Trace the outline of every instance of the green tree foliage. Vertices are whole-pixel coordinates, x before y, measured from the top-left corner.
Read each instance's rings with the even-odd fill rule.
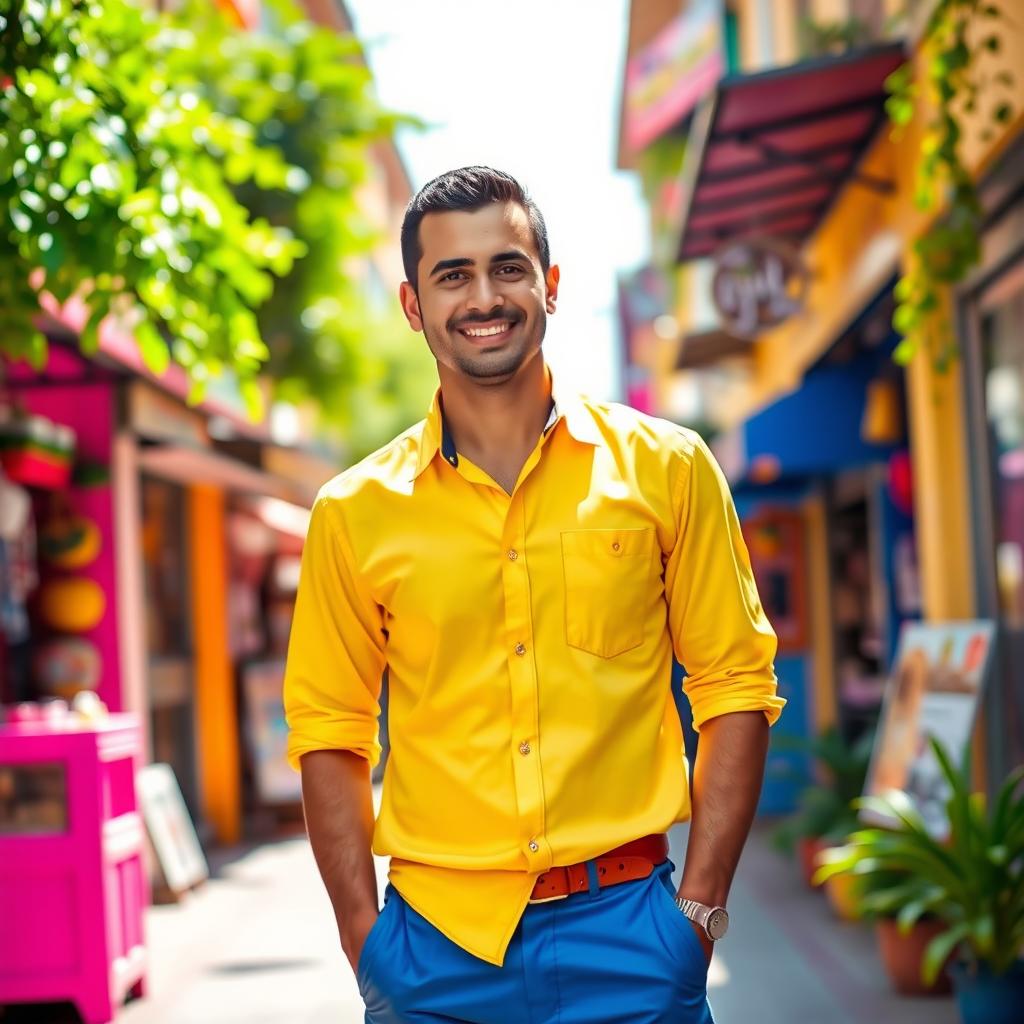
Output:
[[[231,25],[211,0],[190,0],[174,13],[158,13],[126,0],[0,0],[0,351],[42,362],[46,343],[34,326],[42,290],[63,301],[77,294],[88,303],[90,317],[81,339],[86,352],[96,348],[98,323],[112,311],[128,319],[148,365],[159,373],[172,359],[188,370],[197,398],[209,379],[225,371],[235,375],[254,408],[258,402],[257,375],[268,372],[281,398],[315,398],[335,422],[345,423],[354,388],[389,378],[361,356],[377,325],[361,293],[358,269],[375,239],[360,213],[358,195],[367,175],[369,147],[392,133],[398,120],[374,101],[356,40],[308,24],[290,2],[273,3],[266,31],[244,32]],[[419,345],[411,335],[392,345]]]

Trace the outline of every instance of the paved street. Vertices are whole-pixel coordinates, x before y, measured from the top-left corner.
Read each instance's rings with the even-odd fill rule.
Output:
[[[127,1006],[118,1019],[122,1024],[356,1024],[363,1019],[356,985],[337,945],[335,929],[306,840],[296,836],[244,852],[216,866],[216,877],[180,905],[152,909],[148,922],[153,964],[148,998]],[[764,832],[758,831],[747,848],[731,901],[734,929],[713,962],[709,987],[718,1024],[881,1024],[954,1024],[958,1017],[951,999],[907,1001],[891,995],[876,959],[872,934],[864,927],[836,924],[821,895],[804,890],[794,868],[770,849]],[[20,1014],[3,1017],[3,1024],[72,1018]],[[673,859],[680,863],[686,830],[673,833]]]

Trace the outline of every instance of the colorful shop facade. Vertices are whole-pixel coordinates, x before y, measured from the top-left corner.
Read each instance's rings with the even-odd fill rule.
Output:
[[[978,183],[985,211],[981,262],[969,280],[945,295],[959,356],[943,369],[922,353],[904,368],[892,358],[902,339],[893,329],[894,287],[927,223],[915,203],[915,169],[927,111],[919,108],[900,137],[892,136],[885,107],[887,77],[909,58],[921,72],[914,23],[901,37],[800,60],[785,44],[784,4],[775,4],[769,42],[755,4],[729,4],[737,23],[719,22],[720,73],[707,84],[691,49],[666,72],[665,57],[701,4],[666,12],[662,25],[644,23],[636,4],[623,107],[621,166],[639,169],[652,205],[652,264],[621,284],[625,382],[635,404],[707,431],[736,496],[761,594],[780,635],[779,682],[790,701],[783,732],[808,738],[835,724],[849,737],[874,726],[904,623],[983,619],[996,623],[995,653],[975,734],[975,770],[995,780],[1024,759],[1024,355],[1020,342],[1024,310],[1024,119],[1018,82],[1013,116],[992,132],[981,117],[967,120],[962,153]],[[999,52],[985,55],[989,79],[1024,60],[1024,28],[1007,18]],[[761,810],[788,811],[799,783],[773,782],[771,765]],[[641,126],[655,103],[661,105],[660,134],[629,133],[630,117]],[[800,767],[783,743],[773,755],[775,768]],[[731,49],[740,53],[740,69],[724,58]]]
[[[185,377],[171,371],[156,379],[141,365],[133,339],[105,325],[98,354],[88,360],[78,352],[73,310],[47,318],[50,358],[42,371],[7,363],[0,402],[3,476],[2,701],[5,706],[74,699],[82,693],[94,694],[110,712],[134,712],[143,725],[147,760],[170,764],[201,839],[237,842],[245,822],[258,829],[260,811],[295,800],[294,784],[274,758],[281,673],[308,510],[317,482],[330,476],[338,463],[321,453],[278,443],[267,423],[254,425],[227,390],[197,407],[187,406]]]

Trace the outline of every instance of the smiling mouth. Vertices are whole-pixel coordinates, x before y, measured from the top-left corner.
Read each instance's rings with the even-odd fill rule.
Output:
[[[514,321],[503,320],[481,325],[467,325],[457,329],[464,335],[472,340],[486,340],[499,339],[508,333],[514,325]]]

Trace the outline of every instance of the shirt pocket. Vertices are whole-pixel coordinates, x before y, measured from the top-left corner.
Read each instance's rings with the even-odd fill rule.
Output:
[[[654,539],[653,528],[566,531],[561,534],[566,610],[566,640],[568,645],[604,658],[611,658],[641,645],[644,635],[644,613],[651,581],[651,556]]]

